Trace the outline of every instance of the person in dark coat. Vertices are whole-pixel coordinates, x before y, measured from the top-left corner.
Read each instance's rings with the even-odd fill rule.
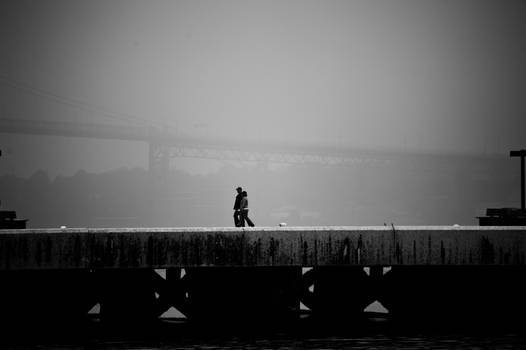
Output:
[[[240,225],[241,227],[245,227],[245,220],[250,228],[255,226],[248,216],[249,209],[248,206],[248,199],[247,197],[248,195],[246,191],[242,191],[242,198],[240,204],[241,219],[241,223]]]
[[[243,198],[242,193],[242,189],[243,188],[239,187],[236,189],[237,193],[237,194],[235,198],[234,208],[233,206],[234,213],[233,217],[234,219],[235,227],[239,227],[240,225],[240,207],[241,199]]]

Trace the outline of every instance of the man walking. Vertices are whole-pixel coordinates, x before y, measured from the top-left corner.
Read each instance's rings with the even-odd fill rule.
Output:
[[[236,188],[237,194],[235,198],[235,201],[233,209],[234,211],[234,216],[233,214],[234,219],[235,227],[239,227],[240,225],[240,213],[241,215],[240,209],[241,199],[243,198],[242,193],[242,188],[240,187]]]

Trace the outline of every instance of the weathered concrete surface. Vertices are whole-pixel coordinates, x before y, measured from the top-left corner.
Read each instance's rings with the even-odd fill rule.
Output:
[[[526,227],[491,227],[487,226],[453,227],[448,226],[418,227],[314,227],[230,228],[176,228],[56,229],[0,230],[0,270],[91,268],[158,268],[204,266],[269,266],[372,265],[524,265],[526,249]]]

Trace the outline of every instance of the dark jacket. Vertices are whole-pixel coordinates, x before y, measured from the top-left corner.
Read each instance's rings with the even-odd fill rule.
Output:
[[[234,205],[233,209],[235,210],[239,210],[240,208],[240,204],[241,200],[243,197],[241,193],[238,193],[236,196]]]

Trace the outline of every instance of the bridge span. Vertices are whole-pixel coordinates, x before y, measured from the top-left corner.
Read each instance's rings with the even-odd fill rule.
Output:
[[[326,145],[289,143],[284,141],[238,140],[231,140],[211,137],[206,139],[178,133],[174,128],[133,123],[90,123],[74,121],[51,121],[14,118],[0,118],[0,133],[32,135],[75,137],[96,139],[115,140],[121,140],[146,143],[148,150],[148,168],[151,173],[161,178],[166,177],[172,158],[190,158],[232,161],[271,163],[298,164],[352,165],[362,163],[374,163],[392,160],[399,153],[389,151],[377,152]]]
[[[375,303],[382,305],[389,324],[434,325],[453,327],[508,324],[520,328],[526,311],[526,259],[526,227],[455,226],[403,227],[278,227],[256,228],[175,228],[52,229],[0,230],[0,300],[5,327],[15,330],[28,327],[28,314],[48,315],[45,324],[70,328],[82,327],[91,322],[125,328],[140,325],[155,325],[174,308],[191,323],[231,327],[291,325],[307,318],[319,325],[335,324],[350,328],[366,321],[368,307]]]

